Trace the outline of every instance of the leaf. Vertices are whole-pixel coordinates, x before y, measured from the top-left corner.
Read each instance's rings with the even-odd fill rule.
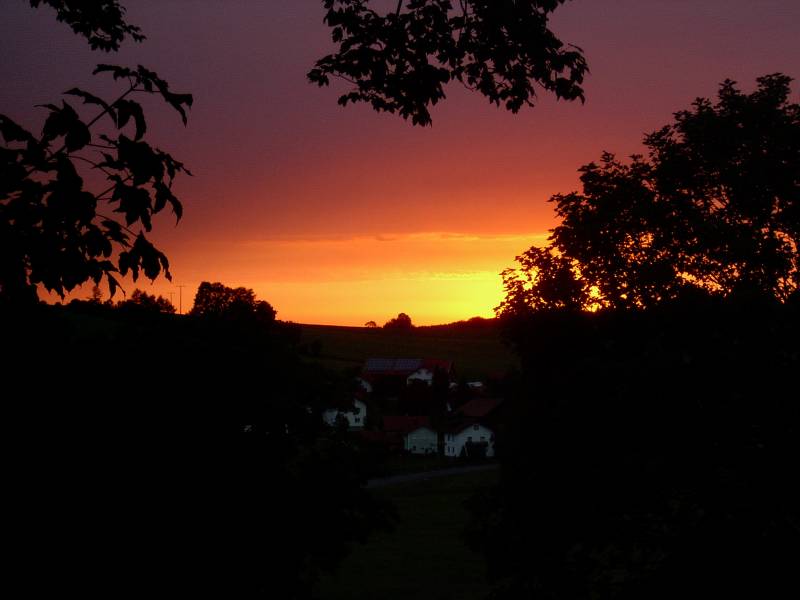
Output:
[[[78,120],[72,124],[65,138],[65,144],[68,152],[73,152],[81,149],[91,142],[91,134],[88,127],[82,121]]]
[[[92,75],[104,72],[111,72],[115,80],[122,78],[135,77],[135,72],[128,68],[122,67],[116,65],[102,64],[98,64],[94,70]]]
[[[147,127],[142,107],[139,103],[129,100],[124,99],[116,101],[114,105],[118,113],[117,125],[118,129],[122,129],[128,122],[131,116],[135,120],[136,129],[135,140],[140,140],[146,132]]]
[[[100,106],[107,112],[115,123],[117,118],[114,109],[104,100],[90,93],[78,88],[73,88],[63,93],[63,94],[76,96],[82,98],[85,104],[92,104]]]
[[[119,205],[114,212],[124,213],[127,226],[130,226],[139,220],[148,232],[151,228],[151,221],[150,217],[151,209],[151,202],[150,195],[146,189],[134,186],[130,186],[120,183],[114,189],[112,197],[112,201],[119,201]]]
[[[160,211],[165,207],[168,201],[171,205],[177,221],[181,219],[183,211],[181,202],[174,195],[169,187],[163,183],[159,183],[154,186],[155,190],[155,200],[153,210],[154,214]]]
[[[7,143],[18,141],[20,142],[35,143],[35,137],[29,132],[5,115],[0,114],[0,133]]]
[[[66,101],[62,101],[62,108],[49,104],[44,106],[51,111],[43,127],[42,137],[43,141],[50,141],[62,136],[65,138],[65,145],[68,151],[72,152],[82,148],[91,141],[91,135],[87,126],[80,119],[77,113]]]

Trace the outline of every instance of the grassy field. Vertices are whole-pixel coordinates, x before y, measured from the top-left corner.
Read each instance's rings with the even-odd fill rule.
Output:
[[[366,328],[313,325],[302,325],[302,343],[311,349],[315,359],[336,370],[358,370],[367,358],[373,357],[398,358],[438,358],[454,360],[457,377],[480,380],[503,374],[511,367],[516,365],[515,357],[509,348],[504,345],[496,328],[485,327],[472,330],[442,327],[418,328],[405,333]]]
[[[336,573],[323,579],[318,590],[320,600],[451,600],[483,599],[489,591],[483,559],[469,550],[465,545],[462,532],[468,520],[468,513],[463,504],[473,493],[496,482],[498,475],[497,470],[446,477],[378,489],[374,493],[386,496],[396,505],[401,520],[393,532],[377,534],[364,545],[357,545]]]

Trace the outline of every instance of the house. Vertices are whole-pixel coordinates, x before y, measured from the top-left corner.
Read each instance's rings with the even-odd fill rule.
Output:
[[[433,386],[434,377],[438,372],[446,377],[448,382],[451,381],[454,369],[452,361],[437,359],[422,359],[419,368],[409,375],[406,379],[406,385],[412,385],[416,382],[422,382],[429,386]]]
[[[362,370],[361,375],[359,379],[369,385],[371,390],[376,380],[391,380],[411,385],[415,382],[422,382],[432,387],[436,373],[444,374],[448,381],[452,380],[454,370],[452,361],[439,359],[425,358],[368,358]]]
[[[444,432],[444,455],[448,457],[458,457],[462,456],[473,457],[477,455],[488,457],[493,457],[495,453],[494,443],[495,439],[494,432],[490,429],[476,420],[472,419],[462,419],[447,427]]]
[[[339,419],[346,419],[349,429],[362,429],[366,423],[367,407],[363,400],[355,399],[352,408],[331,408],[327,409],[323,412],[322,417],[326,424],[334,427]]]
[[[371,383],[365,379],[361,377],[357,377],[356,382],[361,390],[369,395],[373,392],[373,388]]]
[[[389,435],[399,435],[403,441],[403,450],[415,454],[436,454],[438,450],[438,433],[432,429],[429,418],[420,416],[388,416],[383,418],[383,430]]]

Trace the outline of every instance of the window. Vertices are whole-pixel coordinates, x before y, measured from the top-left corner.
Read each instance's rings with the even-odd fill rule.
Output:
[[[354,420],[355,423],[360,423],[361,421],[360,417],[356,417]]]
[[[472,436],[468,436],[467,440],[468,442],[472,442]]]

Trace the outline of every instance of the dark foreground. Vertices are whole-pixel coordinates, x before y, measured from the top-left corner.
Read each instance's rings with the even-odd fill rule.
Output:
[[[366,544],[353,546],[353,551],[334,575],[324,578],[319,587],[319,597],[323,600],[371,600],[377,598],[388,600],[414,598],[420,600],[467,600],[484,598],[489,591],[484,560],[468,548],[466,535],[470,514],[465,503],[476,493],[496,483],[499,473],[493,469],[427,479],[382,488],[374,492],[396,504],[399,520],[394,531],[375,534]]]

